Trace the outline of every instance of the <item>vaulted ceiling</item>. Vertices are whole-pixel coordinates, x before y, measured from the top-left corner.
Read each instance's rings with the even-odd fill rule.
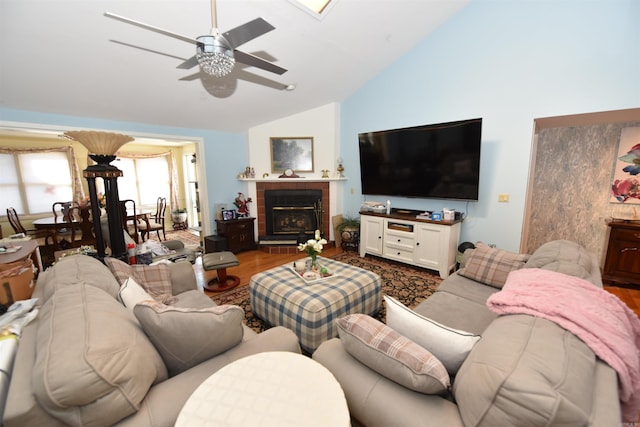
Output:
[[[218,0],[217,5],[217,27],[224,32],[260,16],[276,28],[238,48],[271,61],[288,70],[283,76],[238,64],[229,76],[218,78],[202,73],[197,66],[189,71],[175,67],[195,54],[196,45],[103,16],[110,12],[193,38],[208,34],[211,28],[210,0],[90,0],[0,0],[0,107],[50,113],[181,127],[243,132],[253,126],[333,102],[342,101],[390,64],[394,62],[465,5],[470,0],[334,0],[321,16],[305,10],[294,0]],[[295,85],[295,91],[283,90],[287,85]]]

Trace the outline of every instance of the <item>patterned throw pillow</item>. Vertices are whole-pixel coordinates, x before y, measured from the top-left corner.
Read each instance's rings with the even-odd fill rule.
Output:
[[[525,264],[531,255],[527,254],[517,254],[489,247],[483,244],[478,244],[471,254],[464,268],[458,271],[458,274],[473,280],[501,289],[506,281],[508,275],[511,271],[521,269]]]
[[[387,325],[431,352],[441,361],[451,375],[455,375],[468,355],[480,338],[480,336],[460,330],[450,328],[415,312],[394,298],[384,295],[384,299],[386,303],[387,312],[386,317]]]
[[[164,264],[154,265],[130,265],[120,260],[110,257],[106,257],[104,261],[121,286],[131,277],[145,289],[156,301],[168,304],[175,302],[175,297],[172,296],[172,292],[171,275],[168,266]]]
[[[238,306],[228,305],[214,306],[207,308],[193,309],[174,307],[151,301],[142,301],[135,306],[133,311],[144,331],[160,354],[171,376],[178,374],[237,345],[243,339],[243,328],[244,310]]]
[[[427,394],[439,394],[446,393],[450,386],[450,378],[443,364],[428,351],[379,321],[369,316],[362,314],[352,314],[337,320],[339,335],[346,351],[365,365],[382,375],[412,390]]]

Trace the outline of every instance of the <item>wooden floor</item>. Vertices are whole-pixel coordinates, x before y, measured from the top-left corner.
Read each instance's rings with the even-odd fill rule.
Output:
[[[284,254],[270,254],[256,250],[236,254],[240,262],[240,266],[227,268],[227,274],[239,276],[241,285],[247,285],[253,275],[260,272],[304,257],[304,254],[298,253],[288,255]],[[635,289],[605,286],[605,289],[619,297],[623,301],[640,317],[640,289]],[[198,258],[196,265],[196,274],[200,288],[210,280],[216,277],[216,271],[203,271],[201,263],[201,258]],[[325,248],[322,253],[322,256],[330,257],[343,251],[339,248]],[[213,292],[205,291],[209,295],[216,295]]]

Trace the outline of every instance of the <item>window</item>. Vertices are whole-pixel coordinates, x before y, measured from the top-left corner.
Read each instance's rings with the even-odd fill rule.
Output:
[[[20,152],[13,153],[0,153],[0,190],[2,194],[0,205],[4,213],[8,207],[14,207],[18,214],[36,214],[50,212],[52,204],[57,201],[69,201],[73,199],[71,168],[67,154],[63,152]]]
[[[131,158],[119,158],[119,161],[112,163],[117,167],[123,171],[123,177],[118,179],[119,198],[122,200],[128,199],[132,199],[136,201],[137,206],[151,208],[155,208],[158,197],[164,197],[169,199],[170,191],[170,178],[168,156],[161,156],[159,157]]]

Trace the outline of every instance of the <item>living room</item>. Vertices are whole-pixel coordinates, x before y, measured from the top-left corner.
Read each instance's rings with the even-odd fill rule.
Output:
[[[343,99],[328,100],[315,105],[305,105],[297,112],[229,132],[212,115],[208,128],[177,123],[136,121],[96,114],[88,116],[80,112],[56,110],[52,105],[34,106],[3,99],[0,110],[0,127],[43,127],[56,130],[95,129],[158,138],[184,138],[196,142],[203,175],[203,234],[213,233],[216,207],[222,203],[230,207],[238,191],[251,196],[251,183],[237,177],[248,165],[255,168],[257,181],[268,173],[268,179],[276,179],[279,174],[272,171],[269,147],[271,137],[314,137],[314,171],[300,174],[308,179],[321,180],[321,169],[328,169],[333,177],[340,157],[346,179],[336,183],[336,199],[331,208],[334,214],[356,215],[367,198],[362,195],[357,133],[483,117],[480,193],[478,202],[400,198],[391,198],[391,206],[420,210],[440,210],[445,207],[466,213],[459,241],[484,241],[507,251],[519,252],[524,244],[525,221],[531,209],[558,210],[558,205],[527,206],[537,120],[593,113],[635,110],[640,104],[640,55],[640,38],[636,20],[640,13],[640,4],[634,0],[568,1],[559,2],[537,1],[522,2],[473,0],[398,59]],[[632,215],[633,204],[621,208],[599,207],[603,220],[615,214]],[[588,233],[598,233],[603,243],[608,231],[605,222],[601,220],[599,230],[588,229]],[[583,176],[562,176],[561,180],[589,180],[593,174],[587,170]],[[15,39],[4,26],[0,32],[3,44]],[[4,77],[0,81],[2,94],[14,82]],[[637,109],[634,118],[623,122],[633,126],[640,125]],[[602,266],[606,247],[600,246],[597,252]],[[19,62],[19,58],[4,56],[1,63]],[[498,194],[509,194],[508,202],[499,202]],[[593,192],[608,192],[607,183]],[[138,88],[137,97],[144,97],[145,88]],[[557,237],[566,237],[560,228]],[[562,126],[574,126],[570,120]],[[565,213],[572,206],[562,206]],[[579,242],[582,236],[572,235]],[[584,154],[575,152],[576,159]]]
[[[535,118],[637,108],[639,88],[635,77],[639,59],[629,52],[637,51],[637,30],[629,20],[638,5],[631,1],[550,4],[546,2],[529,2],[522,4],[477,1],[470,3],[405,55],[345,100],[318,106],[269,123],[253,126],[239,133],[222,132],[211,129],[199,129],[111,120],[107,118],[60,114],[54,110],[19,109],[6,102],[0,112],[2,122],[57,126],[64,129],[89,128],[138,134],[191,137],[200,143],[200,157],[206,170],[203,227],[213,227],[214,207],[221,202],[230,205],[237,192],[247,192],[247,184],[238,180],[236,175],[248,165],[254,166],[258,177],[271,172],[268,159],[257,157],[268,150],[269,136],[311,136],[315,138],[315,154],[324,159],[316,161],[316,172],[307,175],[320,177],[320,169],[336,170],[336,158],[342,157],[346,178],[341,203],[342,214],[356,214],[364,199],[360,192],[357,137],[360,132],[478,117],[484,117],[480,199],[477,203],[463,203],[407,199],[391,200],[393,206],[427,210],[450,207],[468,214],[461,235],[461,241],[484,241],[508,250],[520,249],[534,124]],[[509,203],[497,203],[499,193],[511,194]]]

